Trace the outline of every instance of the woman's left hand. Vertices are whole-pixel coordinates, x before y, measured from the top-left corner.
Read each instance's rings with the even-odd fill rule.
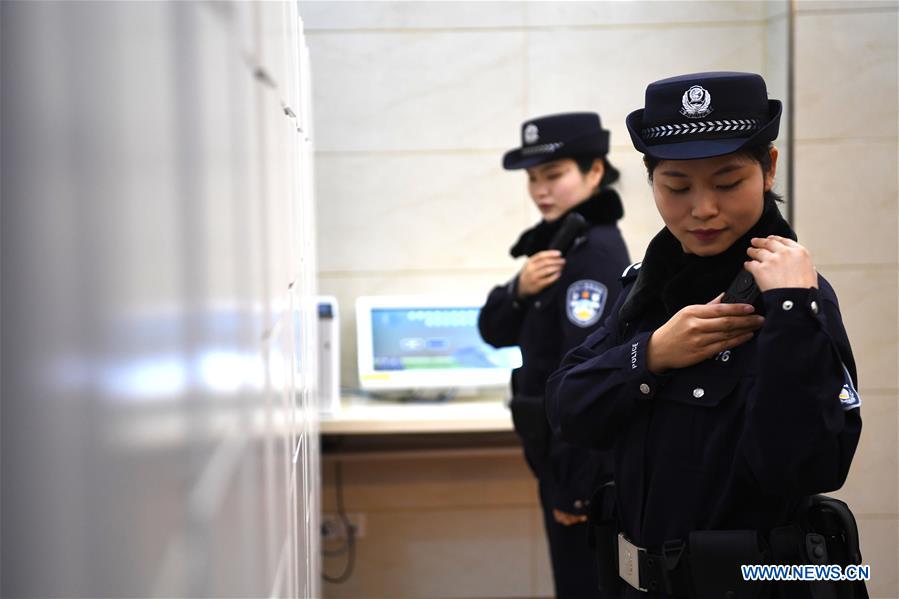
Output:
[[[765,291],[780,288],[817,288],[817,273],[810,254],[805,247],[790,239],[770,234],[767,238],[755,238],[751,240],[752,247],[746,250],[752,260],[744,264],[746,270],[752,274],[760,290]]]
[[[553,516],[556,522],[564,526],[569,526],[587,521],[587,516],[567,513],[557,509],[553,509]]]

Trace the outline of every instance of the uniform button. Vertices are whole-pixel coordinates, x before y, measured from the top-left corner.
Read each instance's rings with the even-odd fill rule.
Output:
[[[651,390],[648,384],[644,383],[642,384],[641,384],[639,388],[642,394],[647,395],[649,394]]]
[[[810,304],[811,311],[815,314],[818,314],[819,308],[818,310],[818,305],[816,301],[812,301]]]
[[[583,502],[580,500],[575,500],[574,503],[574,507],[577,509],[581,509],[583,506]]]
[[[534,304],[536,308],[540,308],[542,304],[540,300],[536,300]]]
[[[698,399],[698,398],[702,398],[704,396],[705,392],[703,388],[697,388],[693,390],[693,396]]]
[[[782,308],[787,311],[792,309],[794,305],[793,301],[789,300],[785,300],[782,305]]]

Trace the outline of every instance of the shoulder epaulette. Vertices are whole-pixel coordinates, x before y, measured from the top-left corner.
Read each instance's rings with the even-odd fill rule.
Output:
[[[638,275],[642,262],[637,262],[628,266],[624,271],[621,276],[621,281],[627,281],[634,278]]]

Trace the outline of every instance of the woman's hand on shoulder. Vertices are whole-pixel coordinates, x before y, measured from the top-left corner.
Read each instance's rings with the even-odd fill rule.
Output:
[[[753,238],[747,253],[752,260],[745,263],[745,268],[753,275],[760,290],[765,291],[780,288],[806,288],[817,287],[817,272],[814,266],[811,255],[807,249],[797,242],[787,238],[773,235],[764,238]]]
[[[544,250],[530,256],[519,274],[518,283],[518,294],[519,298],[535,295],[559,279],[566,260],[559,250]]]
[[[657,375],[671,369],[688,367],[710,358],[725,350],[732,349],[748,341],[764,322],[764,318],[753,313],[755,308],[747,304],[721,304],[722,294],[707,304],[686,306],[669,319],[666,323],[653,332],[649,340],[647,352],[647,368]]]

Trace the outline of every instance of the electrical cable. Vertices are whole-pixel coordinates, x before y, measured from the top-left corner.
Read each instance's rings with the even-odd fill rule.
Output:
[[[335,484],[336,492],[337,512],[346,533],[346,541],[343,548],[329,552],[323,551],[324,556],[335,556],[345,554],[347,555],[346,562],[343,572],[338,576],[332,577],[324,572],[324,564],[323,567],[322,578],[327,582],[334,584],[340,584],[346,582],[352,575],[355,564],[355,531],[344,509],[343,495],[342,464],[340,461],[335,461]]]

